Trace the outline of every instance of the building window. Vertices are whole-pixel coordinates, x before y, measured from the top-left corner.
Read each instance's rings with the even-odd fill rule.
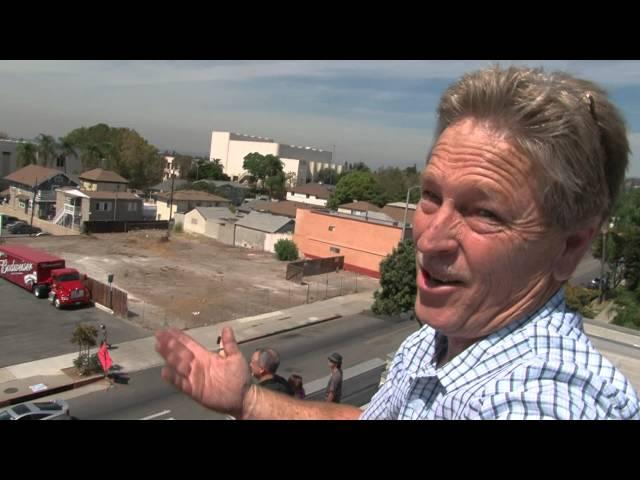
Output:
[[[56,161],[56,166],[62,168],[64,168],[65,164],[65,157],[62,155],[58,157]]]
[[[102,202],[98,201],[100,202],[96,202],[96,211],[105,211],[107,212],[112,210],[112,202]]]
[[[330,247],[330,252],[335,253],[340,253],[340,248],[334,247]]]
[[[192,217],[191,220],[191,224],[196,225],[198,224],[198,219],[196,217]]]
[[[128,211],[131,212],[136,212],[137,210],[137,202],[128,202]]]
[[[335,230],[335,226],[334,225],[330,225],[328,228],[329,231],[333,231]]]

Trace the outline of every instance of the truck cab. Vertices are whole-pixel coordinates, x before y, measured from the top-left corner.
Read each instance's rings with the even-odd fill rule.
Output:
[[[79,305],[84,305],[90,303],[90,297],[89,292],[84,283],[83,279],[78,271],[72,268],[56,269],[51,271],[51,278],[50,291],[48,296],[49,300],[55,307],[59,309],[64,306]]]

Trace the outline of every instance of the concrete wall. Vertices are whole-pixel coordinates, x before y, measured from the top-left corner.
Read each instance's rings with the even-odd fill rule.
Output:
[[[345,255],[345,269],[354,270],[375,277],[379,276],[379,264],[399,243],[402,231],[401,227],[382,225],[362,220],[343,218],[311,210],[297,209],[295,234],[293,238],[301,253],[312,258],[321,258],[339,255]]]
[[[259,231],[236,225],[235,246],[260,250],[264,249],[266,233]]]
[[[230,132],[219,132],[213,131],[212,133],[210,151],[210,161],[213,161],[215,159],[220,159],[224,171],[226,172],[228,168],[228,161],[227,163],[230,137]]]
[[[217,240],[219,236],[220,228],[220,224],[221,222],[215,219],[211,219],[206,222],[204,230],[204,235]]]
[[[205,235],[205,227],[208,223],[206,219],[195,209],[185,214],[183,227],[184,231],[194,233]]]
[[[236,227],[235,222],[228,222],[223,225],[218,225],[218,233],[217,240],[225,244],[230,245],[235,245],[235,233]]]
[[[287,192],[286,200],[294,201],[297,202],[325,207],[327,203],[327,200],[318,198],[312,195],[310,196],[305,194],[297,193]]]

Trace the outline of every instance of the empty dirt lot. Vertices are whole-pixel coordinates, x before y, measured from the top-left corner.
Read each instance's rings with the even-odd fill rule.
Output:
[[[172,234],[170,241],[164,241],[165,231],[138,231],[126,233],[63,237],[50,236],[7,240],[12,243],[22,243],[61,256],[67,260],[67,265],[106,283],[108,274],[114,273],[114,286],[129,292],[130,320],[151,331],[164,325],[188,328],[269,312],[356,291],[373,290],[378,287],[378,280],[347,272],[335,273],[306,278],[308,285],[299,285],[285,280],[286,262],[279,262],[273,254],[228,246],[204,237],[186,234]]]

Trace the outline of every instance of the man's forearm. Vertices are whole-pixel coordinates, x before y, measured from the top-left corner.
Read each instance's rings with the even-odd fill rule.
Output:
[[[276,420],[281,419],[304,420],[353,420],[358,419],[362,412],[359,408],[353,406],[326,402],[304,401],[252,385],[245,396],[242,419],[253,420]]]

